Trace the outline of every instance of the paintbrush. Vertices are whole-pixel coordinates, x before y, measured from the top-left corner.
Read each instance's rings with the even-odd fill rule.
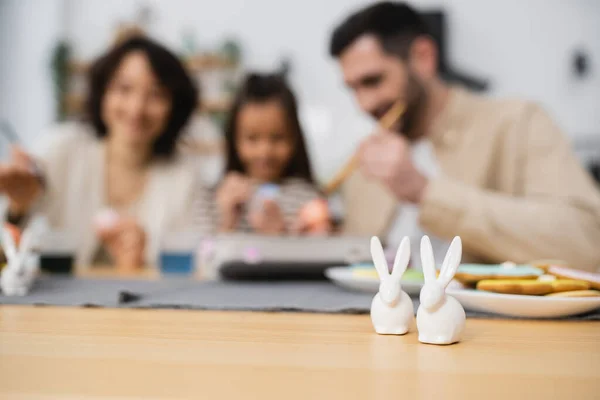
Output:
[[[358,166],[358,154],[355,153],[348,163],[344,167],[343,169],[339,171],[331,181],[325,186],[324,193],[328,196],[336,192],[342,184],[354,171]],[[404,103],[397,101],[386,113],[380,120],[379,124],[383,129],[388,130],[400,119],[405,110]]]

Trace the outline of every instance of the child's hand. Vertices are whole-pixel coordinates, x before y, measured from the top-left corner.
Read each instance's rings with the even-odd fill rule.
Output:
[[[268,235],[275,235],[283,233],[285,230],[285,220],[280,208],[276,202],[272,200],[264,200],[263,206],[251,212],[248,217],[250,225],[252,226],[255,232]]]
[[[217,205],[221,219],[219,229],[222,231],[232,231],[237,225],[241,216],[242,210],[242,205],[246,203],[250,198],[252,194],[252,186],[250,180],[246,177],[238,173],[233,172],[227,175],[217,191],[216,198]]]
[[[299,212],[297,217],[291,229],[293,234],[305,234],[326,235],[332,231],[332,226],[327,202],[323,199],[314,199],[303,206]]]
[[[329,234],[333,231],[333,226],[330,220],[324,220],[314,223],[308,223],[301,218],[297,218],[294,222],[290,232],[297,235],[313,235],[318,236],[320,235],[325,236]]]
[[[123,270],[133,270],[143,267],[146,239],[146,235],[142,227],[138,225],[136,221],[130,218],[122,218],[115,224],[109,227],[98,228],[97,233],[99,237],[109,253],[114,259],[116,267]]]

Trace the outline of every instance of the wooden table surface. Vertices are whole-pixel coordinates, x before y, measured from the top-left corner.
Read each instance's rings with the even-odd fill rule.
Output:
[[[464,342],[446,347],[418,344],[415,332],[402,337],[379,336],[373,333],[368,316],[166,310],[142,310],[13,306],[0,306],[0,399],[228,399],[402,399],[531,398],[600,399],[600,322],[565,322],[486,320],[468,319]]]

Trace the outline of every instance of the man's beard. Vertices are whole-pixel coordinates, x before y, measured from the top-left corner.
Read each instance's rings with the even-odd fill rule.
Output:
[[[405,105],[405,111],[397,126],[397,131],[412,141],[417,139],[424,135],[423,128],[423,120],[428,97],[425,87],[416,79],[412,73],[409,73],[408,79],[407,97],[406,95],[407,101]]]
[[[427,103],[428,97],[425,87],[419,82],[413,74],[409,72],[408,79],[408,83],[406,91],[406,96],[401,96],[406,99],[404,111],[401,118],[389,129],[397,132],[412,141],[417,139],[424,134],[422,125],[423,117]],[[395,102],[389,104],[372,114],[375,119],[380,120],[394,106]]]

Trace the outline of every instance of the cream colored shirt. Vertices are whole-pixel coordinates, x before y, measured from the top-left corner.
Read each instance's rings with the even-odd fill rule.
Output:
[[[75,242],[71,245],[76,248],[76,263],[78,268],[85,268],[89,267],[100,244],[96,236],[93,221],[98,212],[107,207],[104,181],[105,161],[105,142],[96,137],[91,127],[80,123],[66,123],[58,126],[50,131],[43,139],[44,143],[34,152],[46,179],[46,192],[36,207],[36,211],[46,215],[53,230],[68,232]],[[169,161],[156,161],[150,167],[147,184],[140,198],[130,209],[133,217],[140,223],[147,235],[146,260],[149,265],[156,265],[160,249],[161,237],[171,232],[190,231],[209,231],[210,226],[200,224],[195,211],[199,200],[206,198],[205,189],[198,183],[197,174],[190,163],[180,157]]]
[[[482,97],[457,87],[451,89],[448,103],[428,134],[440,167],[440,176],[430,179],[419,208],[419,223],[424,229],[447,241],[457,234],[463,241],[463,261],[498,263],[508,260],[518,263],[539,259],[563,259],[576,269],[595,270],[600,267],[600,190],[575,156],[569,142],[543,109],[536,104],[517,100],[499,100]],[[388,190],[377,182],[365,178],[359,170],[347,182],[342,190],[346,213],[345,232],[351,234],[387,236],[399,202]]]
[[[423,235],[429,235],[436,263],[440,267],[450,243],[446,240],[437,237],[423,228],[419,222],[419,206],[411,203],[400,203],[397,207],[395,219],[389,230],[387,237],[387,246],[395,250],[405,236],[410,239],[411,249],[411,253],[410,266],[417,269],[421,269],[420,248],[420,242]],[[414,143],[411,147],[411,154],[412,160],[417,170],[430,179],[436,178],[440,173],[440,168],[436,158],[432,143],[427,138]]]

